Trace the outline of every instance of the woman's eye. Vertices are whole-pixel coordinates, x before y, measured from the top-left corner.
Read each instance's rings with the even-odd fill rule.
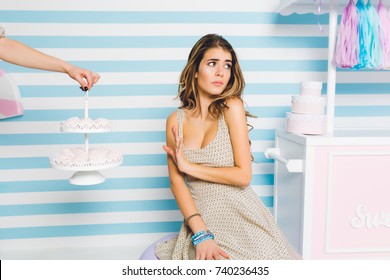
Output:
[[[215,66],[216,64],[216,62],[209,62],[208,65],[211,66]]]
[[[233,65],[227,64],[224,66],[226,69],[230,69],[232,66]]]

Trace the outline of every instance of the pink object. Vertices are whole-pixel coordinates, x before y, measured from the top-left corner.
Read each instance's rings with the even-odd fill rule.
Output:
[[[321,96],[322,82],[314,81],[309,81],[305,82],[301,82],[301,91],[299,96],[292,96],[291,114],[290,112],[286,112],[286,131],[292,133],[314,135],[326,134],[326,117],[324,114],[325,98]]]
[[[0,69],[0,119],[2,119],[22,115],[23,113],[23,106],[21,102],[20,92],[16,83],[9,74],[4,71]]]
[[[389,236],[390,224],[390,206],[388,200],[388,196],[379,194],[384,194],[390,180],[390,175],[388,171],[388,164],[390,159],[390,155],[385,156],[380,154],[364,155],[357,153],[352,157],[346,154],[334,155],[331,157],[333,170],[343,170],[343,172],[334,172],[331,177],[332,181],[332,185],[328,197],[328,203],[331,203],[332,207],[328,209],[327,252],[342,252],[349,253],[353,251],[359,251],[363,252],[371,250],[377,250],[381,248],[385,251],[390,249],[390,240]],[[380,174],[381,180],[372,179]],[[367,174],[364,176],[356,176],[356,174]],[[341,236],[340,231],[344,233]]]
[[[292,105],[291,109],[292,113],[302,114],[323,115],[324,113],[325,102],[325,98],[323,97],[309,96],[292,96]]]
[[[379,35],[382,53],[382,60],[381,67],[384,68],[390,68],[390,16],[387,9],[383,4],[381,0],[380,0],[378,6],[379,26]]]
[[[340,24],[337,42],[335,54],[335,63],[337,67],[344,68],[351,68],[358,64],[359,60],[359,37],[358,28],[359,16],[354,1],[350,0],[348,4],[345,8],[343,12]]]
[[[313,213],[311,227],[313,237],[311,245],[311,259],[365,259],[369,258],[376,259],[384,258],[388,259],[390,255],[389,222],[390,217],[389,192],[388,183],[390,179],[388,168],[390,161],[390,153],[389,146],[362,146],[350,144],[350,146],[317,148],[313,155],[314,162],[311,163],[315,168],[312,174],[315,181],[313,196],[315,203],[310,211]]]
[[[336,130],[332,136],[307,136],[288,133],[277,129],[275,142],[279,157],[285,160],[277,159],[275,163],[275,181],[274,208],[275,218],[291,244],[301,253],[304,259],[344,259],[377,260],[390,258],[390,206],[389,202],[390,192],[389,184],[390,178],[389,168],[390,164],[390,135],[387,130],[367,129],[369,130]],[[284,162],[298,161],[302,162],[302,173],[291,172],[286,167]]]
[[[302,134],[317,135],[326,134],[326,115],[318,115],[296,114],[288,112],[286,114],[286,131],[288,132]]]
[[[5,118],[21,115],[23,114],[23,106],[20,102],[13,100],[0,99],[0,119]]]

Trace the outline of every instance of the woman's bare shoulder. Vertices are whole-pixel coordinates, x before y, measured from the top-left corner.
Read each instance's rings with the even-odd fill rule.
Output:
[[[244,104],[241,98],[231,98],[226,101],[227,108],[224,109],[224,113],[225,117],[234,116],[238,115],[236,114],[242,115],[240,114],[245,113]]]
[[[244,104],[242,99],[237,97],[232,97],[234,98],[228,98],[230,99],[226,100],[226,105],[229,107],[233,106],[233,107],[237,106],[239,107],[243,107]]]
[[[173,111],[168,117],[166,121],[167,126],[170,126],[177,125],[178,121],[177,122],[177,117],[178,111]]]

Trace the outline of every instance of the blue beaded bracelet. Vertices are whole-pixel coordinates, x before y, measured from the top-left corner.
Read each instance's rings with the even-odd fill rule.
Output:
[[[192,242],[193,241],[200,236],[205,234],[205,231],[199,231],[198,233],[194,234],[191,238]]]
[[[202,242],[210,239],[214,239],[216,237],[208,230],[206,231],[201,231],[195,234],[191,237],[191,241],[194,247],[195,246]]]
[[[214,235],[210,234],[208,234],[203,236],[197,240],[193,242],[193,246],[195,246],[202,242],[207,240],[214,239]]]

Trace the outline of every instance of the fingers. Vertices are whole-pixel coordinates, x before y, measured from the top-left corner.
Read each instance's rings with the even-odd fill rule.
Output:
[[[206,252],[202,250],[199,251],[201,252],[196,252],[196,260],[206,260],[207,258],[206,259],[207,252]]]
[[[178,140],[176,146],[176,153],[180,152],[182,148],[183,143],[183,139],[182,138],[178,138]]]
[[[169,155],[173,155],[175,153],[173,151],[169,146],[163,145],[163,150],[169,154]]]
[[[174,138],[176,138],[176,126],[172,126],[171,130],[173,134]]]
[[[207,240],[198,245],[196,245],[200,247],[196,247],[196,260],[221,260],[222,258],[227,259],[229,259],[229,256],[212,240]]]
[[[169,147],[165,145],[163,145],[163,149],[166,153],[172,157],[175,163],[176,163],[176,159],[174,151]]]
[[[196,260],[221,260],[221,256],[222,256],[227,259],[228,259],[228,255],[227,254],[221,251],[221,252],[207,252],[209,253],[203,254],[201,253],[196,255]],[[220,253],[222,252],[224,254],[222,254]]]
[[[83,78],[83,76],[75,76],[74,78],[80,85],[80,89],[83,91],[87,91],[89,89],[88,85]]]
[[[81,77],[83,78],[85,78],[81,80],[84,80],[85,79],[87,82],[86,85],[88,88],[89,89],[91,89],[94,83],[93,77],[93,73],[92,72],[88,70],[84,70],[84,72],[80,73]]]
[[[96,73],[94,73],[90,71],[88,71],[85,76],[84,76],[87,81],[88,85],[87,85],[90,90],[94,84],[100,79],[100,75]]]
[[[219,249],[219,253],[218,251],[219,255],[220,255],[227,259],[229,259],[229,255],[226,253],[221,249]]]
[[[200,254],[196,254],[196,260],[206,260],[205,255],[206,254],[198,253]]]
[[[172,131],[175,141],[175,146],[177,146],[177,144],[179,136],[178,131],[176,126],[174,126],[172,127]]]
[[[182,146],[182,142],[179,137],[177,128],[176,126],[172,126],[171,130],[174,137],[174,142],[175,148],[173,149],[168,146],[164,145],[163,147],[164,151],[168,153],[173,159],[176,165],[177,163],[177,159],[176,155],[182,150],[180,150]]]
[[[175,148],[176,154],[179,150],[180,152],[181,144],[181,138],[179,136],[178,130],[176,126],[173,126],[172,129],[172,133],[174,137],[175,141]]]
[[[82,87],[81,85],[80,88],[82,91],[87,91],[88,89],[88,87],[86,86]]]
[[[93,85],[100,79],[100,75],[89,70],[77,68],[76,69],[70,76],[77,81],[80,85],[82,90],[85,91],[92,88]]]
[[[213,254],[214,256],[213,252],[209,252],[206,256],[206,260],[213,260],[214,259]]]
[[[96,73],[93,73],[92,76],[93,80],[93,84],[97,83],[99,81],[100,77],[100,75]]]
[[[175,146],[176,152],[178,152],[182,149],[183,143],[183,138],[179,136],[179,134],[178,130],[176,126],[173,126],[172,128],[172,132],[174,136],[175,142]]]

